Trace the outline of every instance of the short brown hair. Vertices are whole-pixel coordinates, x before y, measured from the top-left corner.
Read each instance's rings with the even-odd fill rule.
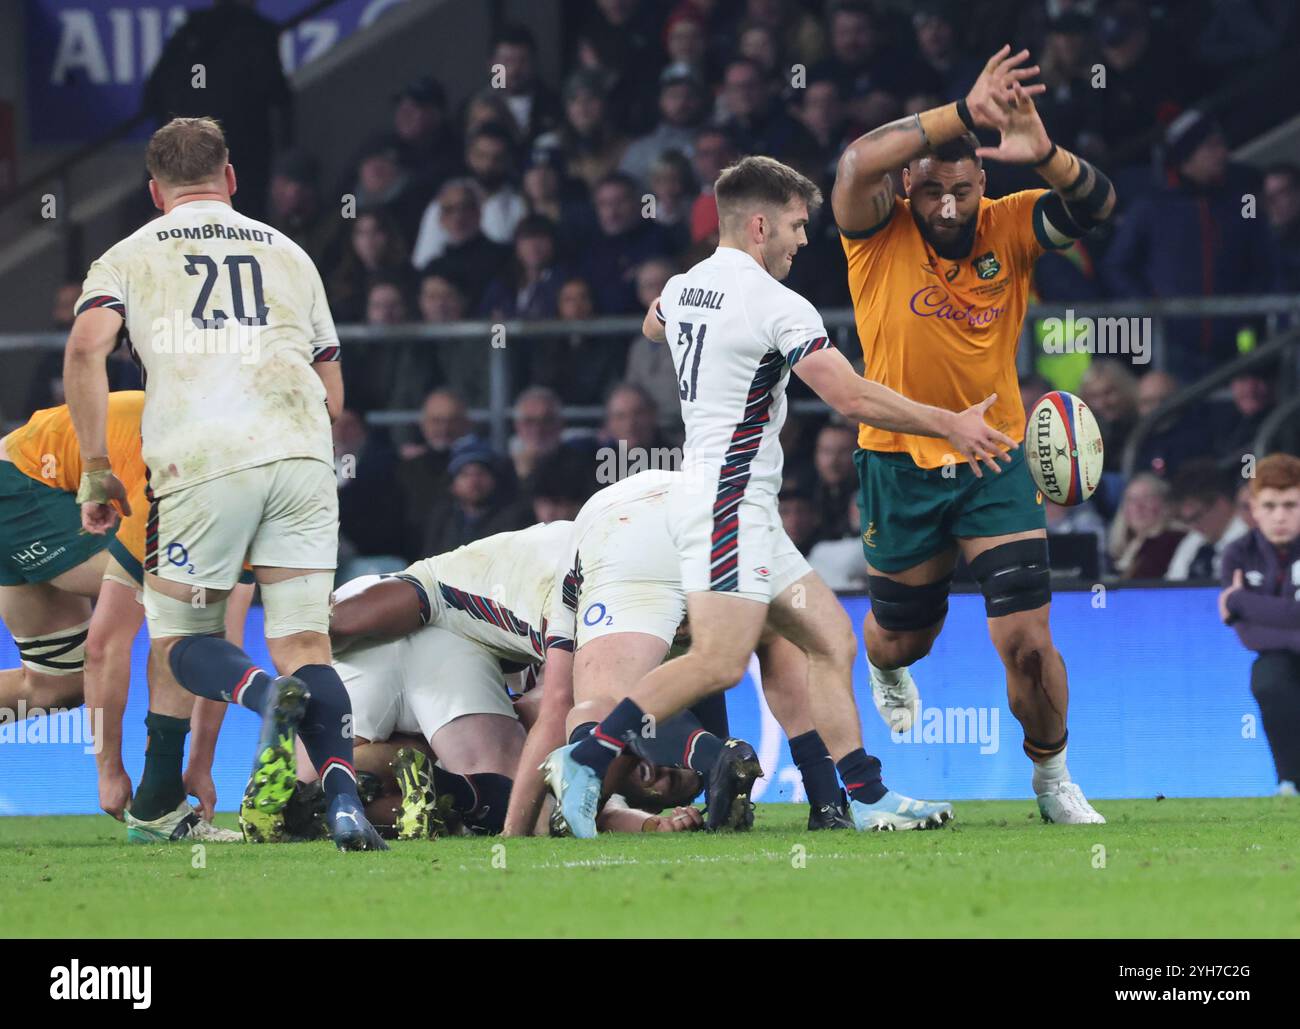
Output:
[[[175,186],[190,185],[207,182],[219,175],[228,161],[228,152],[222,128],[214,118],[174,118],[155,132],[148,143],[146,151],[146,166],[152,178],[163,184]]]
[[[1275,453],[1264,458],[1258,462],[1251,485],[1252,496],[1256,496],[1264,489],[1269,488],[1283,490],[1300,487],[1300,458],[1286,453]]]
[[[812,181],[791,167],[767,156],[748,156],[724,169],[719,176],[715,185],[715,197],[721,222],[727,220],[746,204],[761,204],[784,208],[794,199],[801,199],[807,204],[810,214],[823,203],[821,191]]]

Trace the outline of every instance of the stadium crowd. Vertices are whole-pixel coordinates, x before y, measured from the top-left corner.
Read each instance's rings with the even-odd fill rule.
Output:
[[[505,27],[494,41],[481,88],[456,108],[435,75],[395,86],[389,126],[356,142],[356,154],[341,182],[325,182],[311,147],[281,150],[234,198],[300,242],[320,267],[337,323],[377,325],[641,315],[670,276],[712,251],[718,235],[711,185],[722,168],[746,152],[774,155],[814,178],[828,197],[838,156],[855,136],[895,118],[964,96],[987,55],[1009,38],[1029,46],[1049,87],[1038,106],[1052,137],[1111,172],[1122,204],[1114,229],[1040,258],[1035,295],[1046,302],[1300,291],[1300,168],[1286,163],[1258,171],[1229,160],[1229,145],[1264,126],[1219,123],[1196,106],[1226,83],[1295,44],[1300,17],[1289,5],[1191,1],[1175,5],[1116,0],[1014,4],[822,0],[591,0],[570,5],[563,81],[543,81],[535,39],[525,28]],[[638,469],[635,454],[670,462],[681,435],[675,372],[666,349],[640,337],[557,334],[506,344],[514,397],[510,449],[497,453],[473,414],[487,403],[489,340],[352,348],[344,362],[348,410],[336,425],[345,578],[361,570],[385,570],[493,533],[572,515],[597,486]],[[1223,548],[1250,526],[1239,464],[1278,399],[1267,371],[1236,377],[1227,398],[1170,418],[1142,443],[1135,477],[1119,476],[1123,445],[1137,421],[1180,388],[1252,346],[1264,327],[1253,320],[1180,318],[1167,322],[1162,371],[1114,357],[1055,363],[1048,356],[1021,383],[1026,408],[1052,387],[1076,390],[1099,416],[1107,446],[1107,480],[1092,503],[1050,512],[1050,531],[1075,542],[1053,552],[1078,573],[1133,578],[1211,578]],[[790,418],[783,440],[787,460],[780,510],[789,534],[834,587],[862,585],[852,427],[810,416]],[[850,307],[844,254],[827,204],[815,218],[788,283],[822,309]],[[61,402],[58,355],[52,355],[31,384],[30,409]],[[1026,168],[989,164],[989,196],[1036,185]],[[366,421],[372,411],[419,409],[418,423],[385,429]],[[54,325],[69,326],[79,283],[57,290]],[[115,361],[115,387],[133,385],[134,368]],[[1260,217],[1241,217],[1243,194],[1260,198]],[[161,112],[169,107],[161,77],[148,94]],[[602,411],[597,425],[565,415],[576,408]],[[340,218],[338,196],[355,197],[355,217]],[[278,97],[284,80],[276,67],[266,88]],[[232,163],[245,168],[232,134]]]

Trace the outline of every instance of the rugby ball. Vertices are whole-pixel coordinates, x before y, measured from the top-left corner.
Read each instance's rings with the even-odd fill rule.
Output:
[[[1025,452],[1033,480],[1044,497],[1059,505],[1072,506],[1088,500],[1096,490],[1102,474],[1104,451],[1101,434],[1093,413],[1076,395],[1063,391],[1052,391],[1040,398],[1029,414],[1025,439]]]

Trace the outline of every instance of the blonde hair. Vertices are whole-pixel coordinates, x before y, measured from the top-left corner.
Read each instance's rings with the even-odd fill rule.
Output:
[[[155,132],[148,143],[145,158],[147,168],[152,178],[161,184],[172,186],[183,186],[205,183],[217,177],[223,170],[228,161],[228,152],[222,128],[216,120],[206,117],[194,118],[174,118]]]

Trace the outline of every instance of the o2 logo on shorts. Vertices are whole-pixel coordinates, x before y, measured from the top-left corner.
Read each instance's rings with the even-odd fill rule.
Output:
[[[188,553],[187,549],[183,544],[176,542],[168,543],[167,550],[167,558],[168,562],[178,567],[185,568],[189,575],[194,575],[194,566],[188,562]]]
[[[583,621],[585,625],[592,627],[603,624],[607,626],[613,624],[613,617],[607,613],[604,603],[595,602],[587,607],[583,615]]]

